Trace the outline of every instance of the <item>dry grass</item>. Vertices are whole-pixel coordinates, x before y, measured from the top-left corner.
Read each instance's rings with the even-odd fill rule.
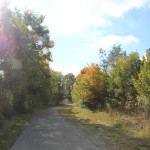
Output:
[[[102,136],[103,136],[104,140],[110,143],[115,144],[124,149],[133,150],[150,150],[150,120],[148,119],[143,119],[142,117],[138,116],[131,116],[119,113],[115,111],[107,112],[95,112],[95,113],[89,110],[84,108],[74,107],[67,107],[69,108],[64,108],[60,111],[66,117],[72,120],[80,125],[81,127],[88,128],[92,129],[97,135]]]

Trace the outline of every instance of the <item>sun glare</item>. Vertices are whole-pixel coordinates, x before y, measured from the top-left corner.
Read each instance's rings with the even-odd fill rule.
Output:
[[[28,24],[27,29],[30,31],[32,31],[32,27],[29,25]]]
[[[0,10],[1,12],[1,8],[2,8],[4,4],[4,0],[0,0]]]

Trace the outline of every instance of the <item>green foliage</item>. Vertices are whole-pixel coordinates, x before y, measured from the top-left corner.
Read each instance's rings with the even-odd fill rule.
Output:
[[[52,60],[52,57],[50,49],[54,46],[54,42],[50,40],[48,27],[43,24],[45,16],[37,14],[27,9],[24,13],[20,13],[18,9],[12,10],[9,9],[7,4],[5,2],[1,9],[0,18],[0,114],[1,118],[6,117],[4,118],[10,119],[14,111],[18,113],[26,113],[34,109],[39,108],[53,104],[58,104],[62,100],[63,96],[63,77],[60,73],[50,70],[49,64]]]
[[[73,87],[74,81],[75,83],[75,76],[71,73],[70,73],[64,76],[64,84],[65,88],[64,86],[65,90],[64,88],[65,92],[64,90],[65,94],[65,99],[68,99],[71,103],[72,100],[71,95],[71,91]]]
[[[146,57],[143,56],[143,64],[140,71],[139,76],[139,80],[136,80],[134,79],[135,82],[134,83],[137,90],[140,95],[150,98],[150,48],[148,51],[147,49]]]
[[[139,75],[138,74],[139,78],[138,79],[134,78],[133,77],[134,85],[139,95],[138,99],[140,104],[141,104],[143,108],[144,105],[145,110],[149,112],[150,115],[150,49],[148,49],[145,58],[143,55],[143,59],[141,69]]]
[[[137,91],[136,90],[134,86],[132,78],[138,78],[138,74],[140,70],[140,62],[139,57],[137,53],[132,53],[126,58],[123,56],[122,56],[117,60],[115,61],[117,62],[116,66],[114,66],[110,72],[110,77],[108,80],[108,89],[110,101],[113,104],[118,104],[122,107],[124,107],[129,104],[129,107],[133,107],[136,102]],[[112,101],[110,100],[113,99]]]
[[[122,51],[121,45],[116,46],[115,44],[112,48],[113,49],[108,52],[105,51],[107,50],[105,50],[101,48],[100,48],[99,52],[100,58],[100,63],[102,68],[106,71],[107,71],[113,67],[117,65],[117,59],[118,61],[119,57],[123,56],[126,57],[126,52],[124,51]]]
[[[51,83],[50,86],[50,92],[49,90],[50,94],[50,102],[49,100],[50,105],[57,105],[61,103],[64,98],[64,79],[63,75],[59,72],[57,72],[53,70],[51,70],[51,74],[50,83]]]
[[[21,68],[19,71],[19,75],[21,72],[21,76],[18,81],[17,88],[13,87],[15,100],[14,106],[16,110],[16,111],[21,112],[19,111],[25,112],[27,108],[28,109],[32,109],[38,107],[42,105],[48,105],[49,98],[47,92],[50,86],[50,82],[46,81],[49,80],[50,76],[49,61],[51,61],[51,54],[49,50],[50,46],[52,45],[49,45],[50,40],[49,39],[49,31],[42,24],[44,20],[44,17],[36,14],[28,10],[22,15],[17,11],[14,19],[17,23],[21,22],[22,23],[20,29],[21,30],[16,32],[22,37],[19,42],[20,49],[17,52],[17,59],[21,64]],[[46,49],[47,51],[45,54],[42,49]],[[28,27],[32,28],[29,31]],[[17,27],[17,29],[15,31],[19,29]]]
[[[131,53],[127,56],[125,51],[122,51],[121,46],[120,45],[116,46],[113,46],[112,50],[106,53],[106,51],[100,48],[101,66],[104,72],[100,71],[99,67],[92,65],[88,67],[83,68],[80,73],[77,77],[73,87],[72,94],[72,98],[75,103],[81,106],[85,105],[90,108],[95,109],[99,107],[98,105],[109,108],[117,108],[118,110],[122,110],[128,112],[134,112],[138,113],[142,111],[146,112],[149,117],[150,111],[150,49],[148,49],[146,55],[144,56],[142,62],[139,58],[139,54],[136,52]]]

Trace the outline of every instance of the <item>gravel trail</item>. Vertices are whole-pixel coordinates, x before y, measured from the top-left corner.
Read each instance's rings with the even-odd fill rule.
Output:
[[[95,144],[96,143],[90,139],[94,139],[92,137],[90,138],[87,136],[79,129],[69,122],[59,114],[58,109],[63,108],[61,107],[54,107],[49,109],[45,109],[42,113],[33,118],[30,122],[25,128],[24,130],[18,138],[16,142],[12,147],[10,150],[102,150],[106,149],[102,146],[104,145],[99,146]]]

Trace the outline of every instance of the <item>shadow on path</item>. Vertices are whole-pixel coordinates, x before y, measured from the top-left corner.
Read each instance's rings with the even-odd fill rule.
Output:
[[[83,133],[78,130],[78,129],[68,122],[58,113],[58,109],[63,107],[55,107],[48,109],[44,110],[41,114],[35,117],[26,127],[19,137],[16,142],[10,150],[102,150],[106,149],[102,146],[98,147],[92,143],[89,139],[85,137]]]

